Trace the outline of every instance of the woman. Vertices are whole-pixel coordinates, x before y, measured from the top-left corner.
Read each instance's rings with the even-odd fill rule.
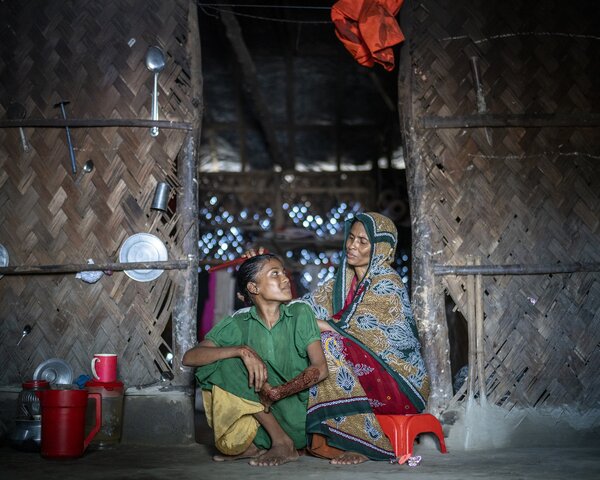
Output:
[[[310,438],[309,451],[315,455],[331,459],[332,464],[356,464],[369,460],[383,460],[395,457],[391,444],[376,419],[376,414],[406,414],[422,412],[429,390],[429,381],[420,352],[420,344],[406,289],[399,275],[390,265],[394,258],[397,241],[397,231],[391,219],[376,213],[361,213],[346,223],[346,237],[341,264],[334,278],[325,283],[303,299],[314,310],[321,332],[321,339],[329,371],[328,379],[311,388],[307,416],[307,432]]]
[[[238,288],[244,298],[254,303],[251,308],[242,310],[218,323],[197,346],[185,353],[182,361],[183,365],[198,367],[196,377],[203,391],[203,399],[208,422],[215,434],[215,445],[223,455],[214,456],[215,461],[250,458],[250,464],[257,466],[276,466],[298,459],[297,449],[306,447],[305,426],[308,388],[327,377],[326,362],[321,348],[320,333],[309,306],[299,303],[285,305],[292,297],[290,285],[281,261],[275,255],[265,254],[248,259],[241,266],[238,273]]]

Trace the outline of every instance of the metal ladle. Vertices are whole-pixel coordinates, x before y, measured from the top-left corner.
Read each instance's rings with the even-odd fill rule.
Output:
[[[154,79],[151,114],[151,119],[154,121],[158,120],[158,76],[165,66],[165,57],[163,52],[158,46],[150,46],[147,52],[145,61],[147,69],[154,74]],[[151,127],[150,132],[151,136],[156,137],[159,133],[158,127]]]

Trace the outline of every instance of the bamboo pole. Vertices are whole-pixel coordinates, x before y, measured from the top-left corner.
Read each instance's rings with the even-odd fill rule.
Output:
[[[477,372],[477,332],[476,323],[475,280],[473,275],[469,275],[466,279],[467,307],[468,342],[468,370],[467,387],[469,399],[473,399],[475,395],[475,387]]]
[[[482,114],[447,116],[423,116],[418,122],[420,127],[426,129],[476,128],[483,127],[595,127],[600,126],[600,114],[596,113],[588,113],[583,112],[573,114],[569,113],[539,114]]]
[[[73,273],[85,271],[107,271],[144,270],[184,270],[191,266],[190,260],[172,260],[170,261],[140,262],[96,263],[98,264],[68,264],[46,265],[23,265],[0,267],[0,275],[20,275],[43,274],[50,274]]]
[[[549,274],[565,273],[586,272],[600,272],[600,262],[594,262],[592,263],[549,264],[539,264],[525,265],[521,264],[503,265],[441,265],[437,264],[433,266],[434,274],[439,276],[448,275],[526,275]]]
[[[481,275],[474,276],[475,315],[476,347],[477,369],[477,373],[479,392],[479,397],[480,403],[486,403],[486,384],[484,362],[484,325],[483,296],[483,284]],[[476,262],[480,262],[478,258]]]
[[[29,119],[15,120],[0,120],[0,128],[27,128],[31,127],[56,128],[63,128],[68,127],[72,128],[109,127],[158,127],[164,129],[168,129],[185,130],[189,131],[193,129],[192,123],[164,120],[128,119],[78,119],[74,118],[62,119]]]

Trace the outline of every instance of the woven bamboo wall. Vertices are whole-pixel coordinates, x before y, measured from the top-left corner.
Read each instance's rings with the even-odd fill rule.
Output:
[[[170,260],[181,258],[178,215],[172,211],[163,214],[150,209],[155,186],[161,180],[169,183],[175,196],[179,188],[175,161],[185,136],[181,131],[161,129],[159,137],[151,137],[147,128],[76,128],[70,129],[79,171],[72,175],[64,128],[25,128],[31,151],[23,153],[17,129],[0,129],[0,241],[10,254],[10,265],[80,264],[91,258],[97,263],[118,262],[119,247],[132,233],[147,232],[157,235],[167,247]],[[25,106],[27,118],[60,118],[60,111],[52,106],[62,99],[72,102],[66,107],[69,118],[104,118],[149,119],[153,78],[144,63],[148,46],[159,45],[166,54],[167,63],[159,78],[159,117],[187,122],[193,117],[189,91],[189,70],[186,49],[187,1],[119,0],[107,3],[78,0],[59,2],[34,1],[1,3],[0,14],[4,27],[0,32],[0,117],[5,116],[9,103],[18,102]],[[164,360],[174,293],[179,273],[167,270],[155,281],[140,284],[119,271],[91,285],[76,279],[74,274],[17,276],[7,275],[0,279],[0,385],[14,384],[30,377],[38,363],[54,356],[68,361],[76,375],[89,372],[89,361],[94,353],[109,352],[118,353],[120,378],[129,386],[152,383],[168,368]],[[32,333],[16,346],[25,323],[33,327]],[[82,174],[82,165],[91,158],[95,167],[90,174]]]
[[[487,265],[520,264],[544,264],[600,261],[600,136],[597,128],[514,128],[488,128],[477,128],[451,129],[418,129],[416,154],[409,161],[426,162],[427,180],[423,194],[433,224],[435,263],[464,266],[471,255]],[[477,113],[477,101],[469,58],[479,56],[483,91],[489,113],[598,113],[600,109],[600,41],[593,23],[597,18],[596,2],[579,0],[567,3],[551,0],[542,2],[514,1],[501,2],[428,0],[408,3],[413,29],[409,40],[413,79],[413,122],[426,115],[458,116]],[[539,407],[584,408],[597,407],[600,390],[597,372],[600,367],[600,272],[555,275],[483,277],[484,297],[485,372],[489,401],[505,407]],[[467,313],[465,287],[466,276],[437,277],[466,317]],[[460,403],[464,398],[464,387],[453,400]]]

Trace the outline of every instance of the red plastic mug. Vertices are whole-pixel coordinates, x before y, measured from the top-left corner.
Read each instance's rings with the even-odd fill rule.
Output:
[[[115,382],[117,378],[117,354],[95,354],[91,362],[91,369],[94,378],[100,382],[106,383],[111,382]]]

